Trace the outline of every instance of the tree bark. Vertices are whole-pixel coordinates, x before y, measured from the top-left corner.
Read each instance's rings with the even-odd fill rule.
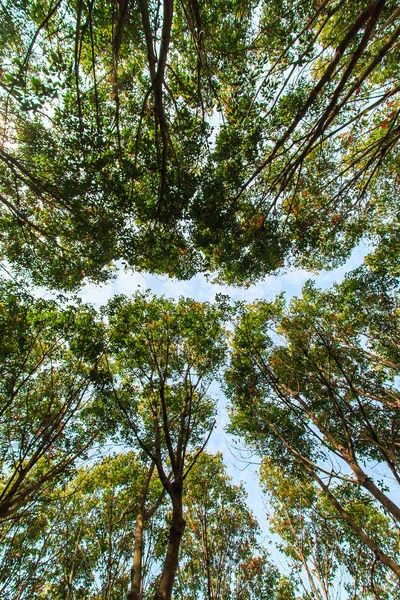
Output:
[[[155,596],[155,600],[171,600],[172,591],[176,573],[178,567],[179,553],[180,546],[185,527],[185,521],[183,517],[182,496],[182,483],[173,483],[168,486],[168,493],[171,499],[173,508],[173,512],[170,530],[169,534],[168,547],[159,584]]]
[[[144,515],[143,506],[137,513],[134,544],[133,563],[131,571],[131,588],[127,598],[130,600],[140,600],[141,596],[142,572],[143,541],[143,533]]]
[[[145,514],[145,505],[149,487],[155,465],[153,462],[150,466],[148,473],[143,486],[137,511],[135,533],[133,557],[133,563],[131,571],[131,587],[126,600],[140,600],[142,593],[142,569],[143,547],[143,537],[144,523],[146,519]]]

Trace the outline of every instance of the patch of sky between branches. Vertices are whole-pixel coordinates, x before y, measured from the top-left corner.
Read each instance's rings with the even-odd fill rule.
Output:
[[[204,274],[198,274],[188,281],[182,281],[166,276],[162,276],[125,269],[119,265],[114,279],[102,285],[86,284],[78,294],[84,302],[89,302],[97,308],[105,304],[110,299],[118,294],[130,295],[137,291],[139,287],[144,290],[148,289],[155,294],[177,299],[182,296],[189,297],[201,302],[206,301],[213,302],[217,294],[226,294],[234,301],[238,300],[252,302],[258,298],[272,301],[280,292],[285,292],[287,300],[300,295],[302,288],[307,280],[312,279],[318,288],[326,289],[335,283],[339,283],[344,280],[345,275],[362,264],[370,249],[362,242],[353,251],[348,260],[338,268],[329,271],[323,270],[318,275],[302,269],[291,270],[284,274],[272,275],[246,289],[239,287],[210,283]]]

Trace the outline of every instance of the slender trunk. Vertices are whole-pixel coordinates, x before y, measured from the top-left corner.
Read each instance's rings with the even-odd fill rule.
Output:
[[[334,435],[325,427],[321,423],[315,415],[307,406],[307,405],[297,392],[292,396],[300,402],[303,410],[313,423],[332,445],[347,463],[353,472],[361,486],[368,490],[381,505],[400,523],[400,508],[385,494],[382,491],[364,471],[360,466],[358,462],[354,451],[352,447],[352,442],[350,439],[347,447],[340,443]]]
[[[174,483],[169,487],[168,492],[172,501],[173,511],[168,543],[168,547],[159,584],[155,596],[155,600],[171,600],[172,591],[176,573],[178,567],[179,551],[181,542],[185,527],[185,522],[183,518],[182,495],[182,484]]]
[[[278,437],[285,445],[294,456],[298,457],[307,471],[327,495],[340,515],[356,533],[365,544],[373,551],[375,555],[381,562],[387,566],[400,578],[400,564],[396,563],[393,559],[382,551],[372,538],[370,538],[351,516],[347,511],[345,511],[329,488],[316,473],[309,465],[306,459],[297,453],[279,432],[275,426],[270,423],[267,423]]]
[[[142,569],[143,547],[143,537],[144,523],[146,519],[145,514],[145,507],[149,486],[154,469],[154,463],[151,464],[142,489],[137,511],[134,542],[133,561],[133,565],[131,571],[131,587],[126,600],[140,600],[142,591]]]
[[[143,535],[144,513],[143,507],[140,507],[138,511],[136,519],[135,538],[134,543],[133,564],[131,572],[131,588],[127,598],[130,600],[140,600],[141,596],[142,572],[143,541]]]
[[[359,463],[352,463],[348,461],[348,463],[352,469],[358,480],[361,486],[368,490],[383,507],[400,523],[400,510],[398,506],[385,494],[376,486],[372,479],[367,476],[366,474],[358,464]]]
[[[212,600],[212,597],[214,597],[214,593],[212,593],[211,577],[210,568],[210,561],[208,549],[208,542],[207,519],[207,513],[204,507],[204,515],[203,546],[203,552],[206,566],[207,576],[207,584],[208,600]]]

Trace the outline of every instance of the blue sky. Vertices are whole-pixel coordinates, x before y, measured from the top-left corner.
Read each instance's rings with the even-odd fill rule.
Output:
[[[281,275],[273,275],[246,289],[238,287],[215,284],[209,282],[204,275],[198,275],[187,281],[180,281],[172,278],[142,273],[119,269],[115,279],[104,285],[85,285],[79,294],[84,301],[94,304],[97,308],[105,303],[116,294],[133,294],[139,286],[143,289],[150,289],[153,293],[176,298],[180,296],[190,297],[198,301],[214,301],[216,294],[221,293],[229,295],[233,300],[243,300],[251,302],[258,298],[273,300],[278,293],[285,292],[288,299],[301,294],[302,287],[307,280],[312,279],[316,282],[318,287],[327,288],[334,282],[342,281],[346,273],[360,265],[368,252],[368,247],[361,243],[353,252],[349,260],[342,266],[331,271],[322,271],[316,275],[304,270],[294,270]]]

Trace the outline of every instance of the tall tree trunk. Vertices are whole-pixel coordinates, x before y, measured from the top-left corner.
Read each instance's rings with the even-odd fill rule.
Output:
[[[155,466],[153,462],[150,466],[149,470],[143,485],[138,506],[136,520],[133,557],[133,563],[131,571],[131,587],[126,600],[141,600],[142,584],[142,568],[143,546],[143,537],[144,523],[146,519],[145,514],[145,507],[149,486]]]
[[[143,535],[144,513],[144,506],[141,506],[138,511],[136,521],[133,558],[133,565],[131,571],[131,588],[127,597],[130,600],[140,600],[141,596],[142,576],[142,567],[143,545]]]
[[[168,493],[171,499],[173,508],[173,512],[169,535],[168,547],[159,584],[155,596],[155,600],[171,600],[172,591],[176,573],[178,567],[179,553],[180,546],[185,527],[185,520],[183,519],[182,496],[182,484],[174,483],[169,486]]]

